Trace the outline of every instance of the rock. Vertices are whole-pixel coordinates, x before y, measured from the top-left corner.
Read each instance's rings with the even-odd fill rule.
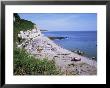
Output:
[[[59,39],[59,40],[64,39],[68,37],[50,37],[48,38],[52,40]]]
[[[19,45],[16,47],[21,48],[22,45]]]
[[[72,53],[66,53],[64,54],[56,54],[59,55],[68,55]]]
[[[69,66],[73,66],[74,68],[75,64],[73,63],[67,65]]]
[[[80,55],[84,55],[84,52],[83,52],[79,50],[71,50],[71,51]]]
[[[95,60],[96,58],[97,57],[92,57],[92,60]]]
[[[33,28],[35,29],[24,31],[20,31],[20,33],[18,35],[18,43],[20,43],[21,44],[22,42],[22,47],[26,47],[29,43],[30,45],[31,40],[32,40],[38,37],[39,36],[41,36],[41,34],[40,30],[35,27]],[[24,42],[24,43],[23,44],[23,42]],[[20,46],[21,46],[21,45],[20,44]]]
[[[81,58],[73,57],[75,58],[71,59],[71,61],[81,61]]]

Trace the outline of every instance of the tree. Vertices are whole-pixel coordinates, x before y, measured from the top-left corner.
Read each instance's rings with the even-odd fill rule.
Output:
[[[21,19],[19,15],[17,14],[19,13],[14,13],[15,20],[19,21]]]

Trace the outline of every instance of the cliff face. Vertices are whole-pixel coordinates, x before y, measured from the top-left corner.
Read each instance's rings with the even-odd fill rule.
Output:
[[[18,45],[18,47],[23,47],[24,45],[26,45],[27,42],[31,43],[29,41],[30,41],[38,37],[39,37],[43,35],[41,34],[40,30],[36,27],[36,25],[34,25],[34,29],[26,30],[26,31],[21,31],[18,33],[18,39],[20,39],[20,41],[19,41],[20,44],[20,41],[22,41],[21,44]],[[22,40],[23,40],[23,41]]]
[[[41,34],[40,30],[35,27],[33,28],[35,29],[31,29],[26,31],[20,31],[20,34],[19,32],[18,37],[21,37],[23,39],[32,39],[36,37],[41,36]]]

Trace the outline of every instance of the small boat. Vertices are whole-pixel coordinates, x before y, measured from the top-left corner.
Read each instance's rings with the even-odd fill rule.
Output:
[[[73,57],[75,58],[71,59],[71,61],[81,61],[81,58]]]

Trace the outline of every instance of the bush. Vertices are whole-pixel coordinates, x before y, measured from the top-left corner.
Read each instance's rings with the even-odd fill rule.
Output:
[[[15,42],[19,42],[18,41],[17,37],[19,32],[21,31],[25,31],[28,30],[33,29],[35,24],[32,22],[27,20],[21,19],[19,15],[16,13],[14,13],[14,16],[16,20],[15,21],[13,26],[14,30],[14,46],[16,46]]]
[[[46,58],[42,60],[34,58],[34,57],[29,55],[25,50],[16,48],[15,50],[14,48],[14,74],[17,75],[55,75],[59,74],[59,71],[57,69],[55,65],[55,62],[53,61],[47,60]]]
[[[57,69],[55,65],[55,62],[53,61],[48,60],[45,58],[42,60],[38,59],[40,58],[37,59],[34,57],[30,55],[29,56],[29,52],[28,54],[24,49],[20,49],[16,47],[16,42],[20,41],[19,40],[17,37],[17,35],[21,30],[24,31],[31,29],[35,28],[34,27],[34,23],[31,23],[33,22],[27,20],[21,19],[17,13],[15,13],[14,16],[16,20],[15,21],[13,27],[14,25],[14,61],[13,66],[14,64],[13,68],[14,66],[14,74],[17,75],[55,75],[59,74],[59,70],[58,72]]]

